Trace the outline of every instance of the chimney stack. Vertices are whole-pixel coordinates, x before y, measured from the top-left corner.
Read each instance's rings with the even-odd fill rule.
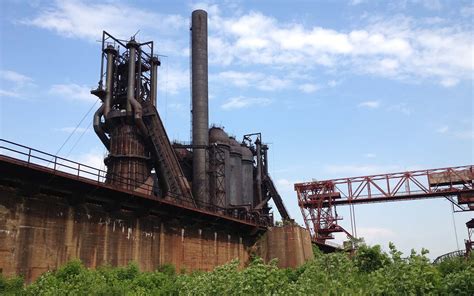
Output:
[[[197,201],[206,204],[210,203],[208,188],[207,167],[208,169],[208,156],[207,147],[209,143],[208,136],[209,121],[208,114],[208,48],[207,43],[208,39],[207,32],[207,12],[203,10],[196,10],[192,12],[191,36],[192,46],[192,52],[191,56],[192,60],[192,135],[193,155],[193,195]]]

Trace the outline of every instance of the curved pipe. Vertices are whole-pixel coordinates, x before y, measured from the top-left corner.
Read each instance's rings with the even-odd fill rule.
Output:
[[[144,124],[142,117],[143,112],[141,104],[136,100],[134,95],[135,85],[135,81],[136,75],[135,71],[136,51],[136,47],[139,45],[133,40],[126,45],[129,49],[129,63],[127,95],[127,111],[129,111],[129,103],[131,108],[134,112],[134,118],[140,132],[145,136],[149,133],[148,132]]]
[[[102,104],[95,113],[94,115],[93,126],[95,132],[102,142],[107,149],[109,150],[110,146],[110,140],[105,133],[101,126],[101,122],[100,120],[104,112],[104,104]]]

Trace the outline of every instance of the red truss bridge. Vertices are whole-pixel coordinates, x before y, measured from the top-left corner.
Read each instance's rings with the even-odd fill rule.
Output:
[[[353,236],[337,223],[343,218],[337,215],[337,205],[351,205],[363,203],[370,203],[431,198],[445,198],[452,202],[458,211],[474,211],[474,165],[465,166],[411,171],[395,173],[365,176],[345,178],[321,181],[315,181],[295,184],[299,205],[307,228],[311,233],[313,241],[324,244],[326,240],[334,238],[333,233],[338,232],[345,232],[349,237]],[[356,221],[351,214],[351,223]]]

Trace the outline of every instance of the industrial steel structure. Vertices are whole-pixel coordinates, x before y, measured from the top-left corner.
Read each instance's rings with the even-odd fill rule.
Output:
[[[471,221],[466,222],[466,226],[468,234],[468,238],[465,241],[465,250],[458,250],[444,254],[436,258],[436,259],[432,262],[436,264],[444,261],[445,260],[456,257],[462,257],[469,258],[474,248],[474,219],[469,220]]]
[[[179,270],[210,270],[233,259],[238,259],[243,267],[253,253],[267,260],[278,258],[280,267],[297,267],[313,257],[309,232],[293,223],[285,223],[284,227],[273,228],[273,214],[269,202],[272,198],[283,219],[291,220],[281,198],[268,172],[267,146],[259,133],[245,135],[240,139],[228,135],[221,126],[209,126],[207,34],[207,12],[198,9],[191,14],[191,43],[192,141],[188,143],[171,142],[157,110],[158,69],[161,64],[152,41],[140,42],[133,37],[128,40],[121,40],[104,31],[102,40],[100,76],[97,88],[91,91],[102,103],[93,116],[93,129],[107,150],[105,159],[106,171],[0,138],[0,271],[7,275],[22,274],[28,282],[74,258],[78,258],[87,266],[92,268],[105,264],[121,266],[132,260],[140,265],[140,269],[152,271],[164,264],[173,264]]]
[[[250,218],[262,224],[271,225],[273,220],[268,201],[272,197],[283,218],[290,219],[281,199],[268,173],[267,152],[268,146],[263,144],[260,134],[246,135],[241,143],[227,134],[222,128],[215,126],[209,128],[208,99],[207,13],[202,10],[197,10],[192,13],[191,33],[192,127],[192,143],[188,145],[170,142],[157,110],[157,71],[160,61],[154,54],[153,42],[138,43],[133,37],[126,43],[104,32],[102,43],[102,62],[100,80],[97,88],[91,92],[103,101],[94,117],[94,130],[109,152],[105,162],[107,169],[107,176],[105,182],[130,190],[142,190],[146,187],[153,187],[150,193],[164,199],[171,200],[178,198],[187,201],[188,205],[201,209],[207,209],[246,220]]]
[[[474,211],[474,165],[465,166],[413,171],[337,179],[321,181],[315,181],[295,184],[299,205],[306,227],[311,233],[313,241],[323,244],[328,240],[334,238],[333,233],[344,232],[350,237],[354,234],[346,230],[338,223],[342,218],[337,213],[337,205],[352,205],[362,203],[367,203],[409,200],[428,198],[446,198],[455,205],[458,211]],[[355,216],[351,214],[351,224],[355,224]]]

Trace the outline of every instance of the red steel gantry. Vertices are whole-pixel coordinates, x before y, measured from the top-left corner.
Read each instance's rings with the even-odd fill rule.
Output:
[[[315,181],[295,184],[300,208],[307,228],[311,233],[313,241],[324,244],[327,239],[334,239],[333,232],[345,232],[349,237],[353,236],[337,223],[343,218],[337,215],[336,205],[351,205],[361,203],[367,203],[443,197],[449,200],[461,211],[474,211],[474,165],[414,171],[337,179],[321,181]]]

